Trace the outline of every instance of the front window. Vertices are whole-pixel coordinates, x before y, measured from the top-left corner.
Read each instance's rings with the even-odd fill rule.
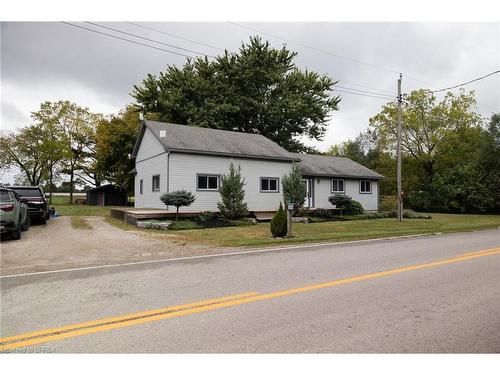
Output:
[[[279,179],[277,178],[262,177],[260,181],[261,183],[261,192],[279,192]]]
[[[360,180],[360,193],[368,194],[372,193],[371,186],[371,181],[369,180]]]
[[[160,175],[156,175],[152,177],[152,191],[159,191],[160,189]]]
[[[342,179],[332,179],[331,186],[331,192],[334,193],[344,193],[345,191],[344,184],[344,180]]]
[[[140,193],[142,196],[143,192],[143,181],[141,178],[140,183]]]
[[[218,190],[219,184],[219,176],[217,175],[203,175],[199,174],[197,178],[197,190],[203,190],[214,191]]]

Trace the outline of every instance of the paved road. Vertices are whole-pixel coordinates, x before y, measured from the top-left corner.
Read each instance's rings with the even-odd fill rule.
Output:
[[[32,336],[43,339],[35,348],[59,352],[210,352],[500,352],[500,229],[479,232],[429,236],[394,240],[370,241],[353,244],[315,246],[261,253],[128,266],[6,278],[1,279],[1,337],[113,317],[127,315],[107,321],[89,323],[87,327],[78,326]],[[238,294],[230,300],[205,302],[164,311],[149,310],[218,298]],[[26,350],[27,338],[17,351]],[[135,317],[127,314],[148,311]],[[497,248],[491,252],[475,252]],[[472,256],[456,257],[474,252]]]

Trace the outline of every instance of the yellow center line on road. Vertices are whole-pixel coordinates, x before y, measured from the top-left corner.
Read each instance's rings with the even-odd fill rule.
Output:
[[[411,271],[427,269],[440,266],[464,261],[486,256],[496,255],[500,254],[500,247],[463,254],[451,258],[378,272],[340,279],[296,288],[261,294],[251,292],[175,306],[146,311],[87,322],[12,336],[0,338],[0,351],[6,351],[22,347],[78,336],[130,326],[160,320],[177,317],[265,300],[346,284],[389,276]]]

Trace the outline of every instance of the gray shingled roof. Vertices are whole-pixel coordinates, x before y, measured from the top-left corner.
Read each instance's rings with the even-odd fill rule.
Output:
[[[294,155],[302,160],[299,164],[303,175],[308,176],[319,176],[342,177],[349,177],[375,179],[382,179],[383,176],[345,157],[336,157],[320,155],[302,154],[295,153]]]
[[[215,129],[173,124],[153,121],[145,121],[146,127],[151,130],[165,147],[171,151],[208,154],[218,154],[251,158],[257,158],[287,160],[297,160],[297,157],[269,139],[259,134],[254,134],[221,130]],[[161,138],[159,132],[163,130],[166,131],[166,137]]]

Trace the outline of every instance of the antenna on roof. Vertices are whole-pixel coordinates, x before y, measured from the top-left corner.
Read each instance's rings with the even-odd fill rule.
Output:
[[[166,138],[166,131],[164,130],[160,130],[159,134],[160,138]]]

